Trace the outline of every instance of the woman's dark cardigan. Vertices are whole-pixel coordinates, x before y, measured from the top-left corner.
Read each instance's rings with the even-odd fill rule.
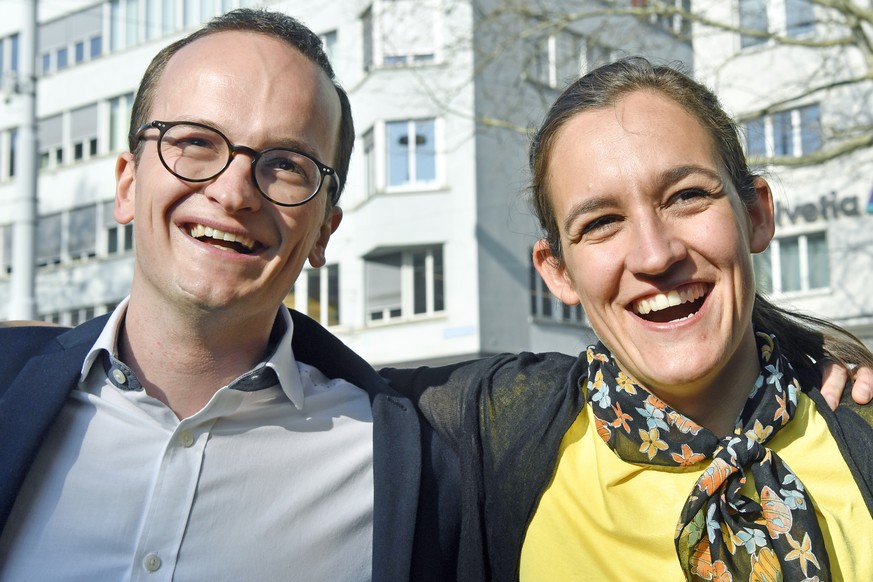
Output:
[[[462,538],[460,543],[459,580],[475,581],[492,580],[501,582],[517,580],[523,539],[538,503],[554,472],[561,440],[584,406],[580,380],[586,377],[587,361],[555,353],[538,354],[523,353],[502,355],[446,367],[409,370],[387,369],[380,372],[399,390],[416,400],[430,423],[451,442],[462,458]],[[807,392],[826,421],[859,487],[868,508],[873,516],[873,406],[861,407],[852,402],[848,388],[837,412],[832,412],[816,389]],[[804,385],[819,386],[820,379],[808,378]]]

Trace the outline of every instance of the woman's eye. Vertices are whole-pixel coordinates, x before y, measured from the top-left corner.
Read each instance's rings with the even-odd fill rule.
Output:
[[[606,232],[610,227],[615,225],[618,221],[619,217],[611,215],[596,218],[584,224],[579,232],[580,238],[589,235],[594,235]]]
[[[700,189],[689,189],[678,192],[673,198],[679,201],[689,201],[701,198],[708,198],[710,195],[710,193],[704,190]]]

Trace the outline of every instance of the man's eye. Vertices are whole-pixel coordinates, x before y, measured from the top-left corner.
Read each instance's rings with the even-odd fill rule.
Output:
[[[299,166],[291,160],[287,159],[282,159],[274,161],[273,168],[285,171],[299,172],[300,170]]]
[[[212,141],[199,136],[191,136],[175,137],[169,140],[171,145],[180,149],[204,148],[209,149],[215,149],[215,145]]]

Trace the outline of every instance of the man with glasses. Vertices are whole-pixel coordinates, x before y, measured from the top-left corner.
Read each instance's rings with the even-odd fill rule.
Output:
[[[314,268],[325,264],[325,246],[342,219],[337,203],[346,177],[354,134],[347,96],[337,83],[317,36],[295,20],[279,13],[239,10],[213,20],[206,27],[162,50],[147,69],[133,108],[129,151],[117,159],[115,218],[122,224],[134,223],[136,254],[131,294],[113,313],[73,328],[23,327],[0,330],[4,354],[0,368],[0,525],[0,580],[46,579],[106,580],[171,579],[198,580],[452,580],[459,528],[457,459],[404,398],[392,390],[366,363],[316,323],[281,306],[307,259]]]

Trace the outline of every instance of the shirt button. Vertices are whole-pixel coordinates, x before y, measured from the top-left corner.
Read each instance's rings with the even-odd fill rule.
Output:
[[[192,446],[194,443],[194,438],[191,432],[187,431],[182,431],[179,435],[179,440],[183,447],[187,448]]]
[[[112,370],[113,378],[120,384],[126,384],[127,380],[126,376],[122,370],[116,368]]]
[[[150,553],[144,557],[143,561],[143,565],[146,570],[150,572],[154,572],[158,570],[161,566],[161,560],[155,553]]]

